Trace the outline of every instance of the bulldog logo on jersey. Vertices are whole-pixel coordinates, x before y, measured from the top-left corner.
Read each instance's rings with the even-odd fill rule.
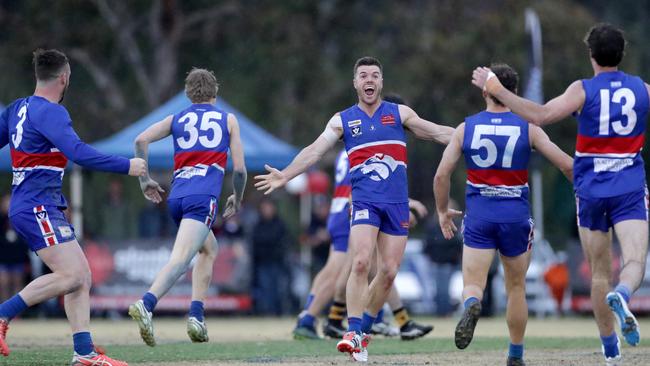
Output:
[[[398,165],[397,161],[389,155],[381,154],[375,154],[374,156],[367,159],[363,164],[361,171],[364,174],[369,174],[371,180],[378,181],[387,179],[391,173],[397,169]]]

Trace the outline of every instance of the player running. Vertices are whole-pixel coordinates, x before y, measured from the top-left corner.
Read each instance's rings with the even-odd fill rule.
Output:
[[[185,79],[185,93],[192,102],[191,106],[154,124],[138,136],[135,141],[136,156],[147,159],[149,144],[172,134],[174,145],[174,176],[168,200],[171,215],[179,228],[169,261],[159,272],[149,290],[142,298],[129,307],[129,314],[138,324],[142,338],[147,345],[155,347],[152,313],[157,303],[188,268],[192,259],[198,255],[192,273],[192,298],[187,326],[187,333],[192,342],[208,342],[208,334],[204,320],[203,303],[207,295],[217,251],[217,241],[210,229],[217,213],[217,205],[221,190],[229,148],[233,162],[233,194],[228,197],[223,217],[228,219],[239,210],[247,177],[238,123],[236,117],[215,107],[218,88],[217,80],[211,71],[194,68]],[[159,204],[163,190],[147,173],[139,182],[145,198]]]
[[[316,318],[322,311],[327,303],[334,297],[334,303],[331,305],[328,320],[323,326],[324,335],[334,338],[341,338],[345,332],[342,322],[345,312],[345,286],[350,273],[352,263],[349,259],[348,252],[348,241],[350,230],[350,202],[351,188],[349,170],[349,162],[345,149],[339,153],[335,169],[335,188],[330,209],[327,226],[331,240],[331,250],[325,265],[315,278],[304,308],[299,317],[293,333],[295,339],[320,339],[315,327]],[[379,311],[371,329],[371,334],[382,334],[389,337],[400,335],[403,340],[410,340],[422,337],[430,332],[434,327],[427,325],[421,325],[410,319],[407,311],[404,307],[394,284],[387,300],[398,321],[399,329],[390,326],[383,318],[383,308]],[[409,199],[409,206],[422,217],[426,215],[426,208],[418,201]],[[370,279],[375,275],[371,272]],[[412,221],[417,221],[414,216]]]
[[[483,92],[487,107],[485,111],[466,118],[464,123],[459,125],[443,155],[434,180],[434,191],[441,229],[445,239],[452,239],[456,228],[452,218],[462,213],[448,207],[451,175],[461,155],[464,155],[467,168],[466,213],[463,222],[464,247],[462,260],[464,313],[456,328],[455,335],[456,346],[460,349],[466,348],[471,341],[481,310],[481,300],[486,285],[487,275],[497,249],[504,267],[506,291],[508,296],[506,317],[511,340],[507,362],[509,366],[523,365],[523,341],[528,314],[525,292],[525,277],[529,264],[533,238],[533,222],[530,216],[528,197],[528,165],[531,149],[535,149],[547,158],[571,180],[572,159],[558,148],[539,127],[533,126],[511,111],[496,99]],[[513,93],[517,93],[518,75],[512,68],[502,63],[490,67],[503,86]]]
[[[386,300],[399,267],[407,240],[409,217],[406,166],[406,139],[404,128],[412,131],[416,137],[447,144],[454,129],[432,123],[421,118],[409,107],[381,101],[381,92],[383,84],[381,64],[376,58],[364,57],[355,62],[353,84],[358,96],[358,104],[334,115],[327,124],[323,133],[310,145],[302,150],[287,168],[281,171],[267,165],[268,174],[256,176],[256,187],[268,194],[280,187],[318,161],[323,154],[342,138],[350,161],[350,176],[352,188],[352,213],[350,239],[353,261],[351,274],[347,286],[348,331],[337,345],[338,351],[350,353],[357,360],[366,361],[370,328],[376,316]],[[373,254],[377,247],[380,264],[377,274],[368,287],[368,275]]]
[[[645,123],[649,105],[650,86],[637,76],[629,75],[617,69],[623,57],[626,43],[622,31],[609,24],[598,24],[591,28],[585,39],[594,73],[594,78],[574,81],[563,94],[542,105],[520,98],[503,87],[487,68],[476,68],[472,83],[488,92],[531,123],[541,126],[557,122],[573,114],[578,118],[578,132],[574,165],[574,184],[578,214],[579,235],[592,272],[591,298],[607,364],[614,365],[621,359],[619,342],[614,327],[614,317],[618,320],[623,335],[628,344],[635,346],[640,342],[639,324],[627,306],[631,297],[643,281],[648,247],[648,229],[647,194],[644,163],[640,153],[644,145]],[[623,263],[617,286],[611,292],[611,238],[609,231],[612,226],[620,243]]]
[[[63,295],[65,312],[71,326],[74,348],[71,366],[100,365],[124,366],[126,362],[114,360],[103,354],[96,352],[89,330],[90,311],[89,304],[89,293],[91,285],[91,273],[85,256],[76,239],[73,226],[68,222],[63,212],[68,206],[61,189],[64,171],[69,159],[80,165],[91,169],[135,176],[143,176],[146,172],[146,162],[138,158],[131,159],[103,154],[81,141],[73,128],[71,119],[65,107],[60,104],[70,83],[71,70],[67,56],[58,50],[39,50],[33,54],[36,82],[36,87],[33,96],[18,99],[8,106],[0,117],[0,147],[10,144],[13,176],[11,201],[9,214],[12,227],[50,269],[52,273],[40,276],[31,282],[21,291],[0,305],[0,353],[7,357],[10,352],[6,340],[8,322],[29,307],[50,299]]]

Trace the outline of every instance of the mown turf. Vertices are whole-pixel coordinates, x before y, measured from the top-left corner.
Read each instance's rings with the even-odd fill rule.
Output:
[[[129,364],[145,363],[191,361],[220,361],[233,360],[256,363],[277,362],[294,358],[316,358],[320,356],[336,356],[335,340],[325,341],[283,341],[212,343],[203,344],[181,343],[163,344],[153,348],[142,345],[115,345],[107,347],[109,355],[129,362]],[[455,351],[453,339],[438,339],[431,338],[408,342],[396,340],[374,339],[371,345],[372,354],[377,355],[406,354],[419,354]],[[66,347],[42,348],[14,348],[10,357],[0,359],[0,365],[68,365],[71,357],[71,349]],[[599,349],[599,341],[595,338],[530,338],[526,341],[528,349]],[[465,352],[479,352],[484,350],[507,349],[508,339],[499,337],[483,337],[474,340]]]

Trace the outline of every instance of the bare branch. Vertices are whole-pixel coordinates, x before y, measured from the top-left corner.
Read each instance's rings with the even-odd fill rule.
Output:
[[[117,111],[122,111],[126,108],[126,104],[123,91],[122,91],[114,77],[103,68],[96,64],[85,50],[77,48],[75,48],[69,51],[70,57],[78,62],[86,69],[93,79],[98,88],[101,90],[111,108]]]

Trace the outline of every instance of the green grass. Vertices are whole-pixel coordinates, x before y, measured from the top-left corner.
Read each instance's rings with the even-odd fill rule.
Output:
[[[130,364],[185,361],[218,361],[235,360],[254,363],[279,362],[296,358],[336,357],[335,340],[326,341],[282,341],[215,343],[200,344],[182,343],[163,344],[153,348],[142,345],[115,345],[108,347],[108,353],[113,357],[126,361]],[[422,354],[441,352],[448,352],[456,350],[452,338],[429,338],[410,342],[380,339],[373,340],[371,347],[373,355]],[[12,349],[11,357],[0,359],[0,365],[68,365],[71,357],[71,349],[67,347],[39,348],[23,348]],[[595,338],[531,338],[526,339],[527,349],[599,349],[599,341]],[[465,352],[506,349],[508,344],[508,339],[504,337],[483,337],[474,339],[471,345]]]

